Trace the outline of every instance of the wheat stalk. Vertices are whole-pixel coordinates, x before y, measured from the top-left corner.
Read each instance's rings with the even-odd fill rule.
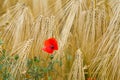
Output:
[[[116,10],[113,17],[110,22],[108,28],[106,32],[103,36],[102,40],[95,54],[97,54],[95,58],[94,60],[93,58],[93,61],[90,66],[91,74],[93,77],[97,77],[98,79],[99,80],[118,80],[120,76],[118,75],[119,73],[119,65],[118,63],[120,59],[119,58],[120,56],[118,56],[119,54],[120,48],[119,48],[120,28],[119,30],[120,16],[118,15],[120,12],[119,8],[120,6],[118,5],[114,8],[116,8]]]
[[[70,74],[69,75],[68,80],[85,80],[85,77],[83,65],[83,54],[79,48],[76,52],[75,57],[75,59],[71,68]]]
[[[10,66],[11,69],[10,74],[11,72],[11,77],[15,78],[16,79],[20,79],[20,78],[24,71],[25,73],[27,70],[27,61],[30,55],[30,51],[33,39],[29,39],[29,40],[24,42],[14,49],[13,52],[12,51],[10,56],[18,55],[19,58],[18,59],[15,63],[13,61],[12,64]]]
[[[69,35],[72,25],[74,19],[77,11],[78,7],[77,1],[73,1],[72,4],[70,12],[68,15],[68,17],[64,26],[60,35],[59,44],[59,53],[58,53],[54,56],[56,56],[55,59],[57,56],[64,55],[60,52],[63,51],[64,46],[67,41]]]
[[[29,39],[30,35],[31,25],[33,24],[31,24],[33,20],[33,18],[30,11],[29,10],[25,5],[21,4],[16,4],[16,5],[11,8],[10,7],[9,14],[8,14],[4,17],[8,17],[8,25],[5,26],[5,29],[1,35],[1,39],[5,42],[5,46],[4,47],[9,49],[10,50],[14,48],[15,48],[15,47],[18,43],[23,41]]]

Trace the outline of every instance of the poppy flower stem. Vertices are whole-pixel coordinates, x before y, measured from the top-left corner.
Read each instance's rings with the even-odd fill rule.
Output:
[[[54,55],[50,55],[50,56],[51,61],[54,57]]]

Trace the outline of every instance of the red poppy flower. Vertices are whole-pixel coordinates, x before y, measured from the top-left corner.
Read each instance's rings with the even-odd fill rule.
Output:
[[[45,40],[44,44],[44,48],[41,49],[44,50],[44,51],[50,53],[48,54],[52,54],[54,50],[58,50],[58,44],[55,38],[50,38],[46,40]]]

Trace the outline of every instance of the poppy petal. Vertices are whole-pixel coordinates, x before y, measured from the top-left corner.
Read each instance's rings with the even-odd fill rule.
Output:
[[[58,50],[58,44],[55,38],[51,38],[50,41],[50,42],[54,47],[55,50]]]
[[[55,38],[50,38],[46,40],[45,40],[44,44],[44,48],[41,50],[43,50],[51,54],[52,54],[54,50],[58,50],[58,44]]]
[[[58,44],[55,38],[51,38],[47,40],[46,40],[44,44],[46,46],[52,46],[50,45],[54,46],[54,50],[58,50]]]
[[[54,53],[53,52],[53,50],[49,49],[51,48],[45,47],[41,49],[44,50],[44,51],[49,53],[50,54]]]

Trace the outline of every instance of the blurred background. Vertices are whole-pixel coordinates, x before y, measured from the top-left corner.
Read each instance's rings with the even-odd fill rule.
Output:
[[[7,65],[7,69],[15,80],[72,80],[120,80],[120,63],[119,65],[120,59],[120,0],[0,0],[0,39],[4,42],[1,46],[1,56],[4,48],[6,50],[6,54],[5,59],[1,60],[1,64],[7,61],[6,57],[12,57],[18,55],[19,57],[17,61],[12,60],[12,64]],[[59,50],[54,52],[54,57],[52,60],[57,60],[61,61],[62,66],[54,65],[54,68],[57,69],[55,73],[53,72],[47,73],[42,77],[35,78],[30,75],[27,71],[29,71],[27,65],[26,67],[26,62],[28,59],[32,59],[36,57],[45,59],[45,63],[38,63],[33,65],[40,67],[40,65],[47,66],[50,61],[49,56],[51,56],[42,50],[43,44],[45,40],[54,36],[58,42],[59,46]],[[1,80],[8,80],[2,78],[3,76],[4,69],[2,69],[0,75],[1,73]],[[24,75],[20,73],[24,71]],[[38,71],[35,75],[41,71],[37,70]],[[12,77],[8,79],[13,80]]]

